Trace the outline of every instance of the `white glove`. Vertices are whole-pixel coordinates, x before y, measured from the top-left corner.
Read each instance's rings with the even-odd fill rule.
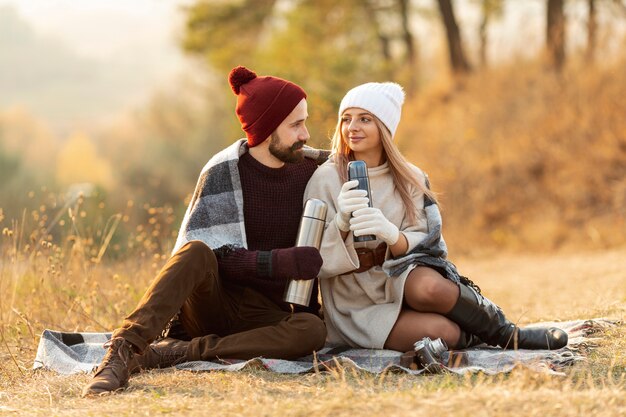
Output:
[[[353,188],[359,185],[358,179],[344,183],[337,199],[338,211],[335,217],[335,221],[339,229],[344,232],[348,232],[350,229],[350,225],[349,221],[353,211],[368,207],[369,200],[367,197],[367,191]]]
[[[380,209],[367,207],[354,211],[352,219],[350,221],[350,230],[352,230],[355,236],[370,235],[375,235],[380,239],[384,241],[389,245],[394,245],[398,241],[400,234],[399,229],[384,216]]]

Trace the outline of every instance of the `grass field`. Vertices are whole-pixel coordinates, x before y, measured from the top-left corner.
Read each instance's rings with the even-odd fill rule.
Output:
[[[56,136],[35,116],[18,108],[0,111],[0,411],[0,415],[85,415],[346,416],[626,416],[626,325],[611,328],[586,352],[587,360],[565,370],[565,376],[545,376],[522,369],[497,377],[440,375],[415,377],[400,374],[368,375],[345,369],[309,375],[283,376],[256,369],[239,373],[195,373],[168,370],[147,372],[133,377],[126,392],[101,398],[84,399],[79,396],[90,375],[61,376],[31,369],[42,330],[111,332],[133,308],[169,253],[200,168],[212,153],[233,142],[227,126],[238,128],[230,106],[225,114],[218,87],[201,86],[193,77],[158,94],[149,104],[108,127],[84,133],[68,127],[68,137]],[[441,200],[447,243],[453,248],[451,260],[517,323],[604,317],[626,320],[626,59],[623,50],[592,63],[569,47],[567,67],[559,74],[546,70],[545,60],[513,56],[467,76],[448,80],[436,62],[428,62],[417,93],[407,99],[397,134],[398,146],[410,161],[427,172]],[[308,144],[325,148],[336,117],[329,100],[339,89],[320,101],[311,93],[309,127],[323,133]],[[317,77],[331,75],[307,67],[307,88],[327,90]],[[602,21],[603,38],[610,39],[614,23]],[[287,71],[290,63],[304,64],[290,58],[276,61]],[[322,121],[324,112],[333,116]]]
[[[0,354],[0,415],[167,415],[334,416],[372,415],[377,416],[433,415],[450,416],[617,416],[626,414],[626,340],[624,327],[611,328],[588,354],[588,360],[567,369],[565,377],[540,375],[521,369],[508,375],[492,377],[477,375],[464,377],[447,375],[417,377],[399,374],[369,375],[346,369],[301,376],[282,376],[259,370],[236,373],[195,373],[168,370],[147,372],[131,378],[130,388],[120,394],[94,399],[80,398],[82,386],[90,379],[89,375],[61,376],[48,372],[30,372],[40,331],[47,327],[68,330],[100,330],[113,327],[140,294],[160,261],[152,258],[132,264],[96,265],[88,269],[89,277],[74,275],[75,300],[63,308],[63,278],[69,271],[54,275],[48,272],[40,282],[21,275],[19,286],[10,280],[16,276],[7,261],[2,268],[3,327]],[[456,259],[458,268],[479,283],[485,293],[500,304],[512,319],[524,323],[540,320],[563,320],[604,316],[624,320],[626,311],[626,249],[614,249],[601,252],[542,255],[503,255]],[[13,291],[20,295],[30,294],[30,301],[16,295],[12,306],[6,303]]]

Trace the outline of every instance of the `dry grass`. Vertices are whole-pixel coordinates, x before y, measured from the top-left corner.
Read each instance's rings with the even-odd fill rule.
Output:
[[[132,378],[130,388],[119,395],[83,400],[79,395],[90,375],[60,376],[48,372],[30,371],[41,331],[46,328],[67,331],[101,331],[114,329],[135,304],[169,252],[176,210],[126,202],[122,209],[80,197],[75,201],[60,200],[42,189],[42,196],[28,194],[32,204],[17,221],[5,218],[0,207],[0,385],[0,415],[152,415],[156,414],[285,416],[422,415],[468,416],[559,415],[626,415],[626,328],[609,329],[585,362],[566,370],[566,377],[552,377],[519,370],[504,376],[439,376],[417,377],[395,374],[373,376],[346,369],[320,374],[284,376],[258,370],[233,373],[146,372]],[[463,249],[470,257],[451,257],[461,272],[480,284],[485,294],[502,306],[511,319],[522,324],[542,320],[564,320],[604,316],[624,320],[626,315],[625,179],[626,147],[623,136],[626,82],[621,66],[568,73],[562,79],[549,79],[533,68],[495,70],[464,84],[458,91],[416,100],[406,105],[400,144],[409,158],[430,173],[435,189],[442,190],[446,228],[452,255]],[[502,253],[506,250],[544,250],[543,254]]]
[[[405,155],[429,174],[435,191],[441,192],[447,237],[457,248],[470,252],[485,246],[513,249],[550,250],[568,248],[604,248],[626,244],[626,126],[623,115],[626,108],[626,74],[623,60],[601,67],[571,65],[560,77],[547,71],[537,62],[519,62],[485,71],[442,91],[433,87],[406,104],[397,136]]]
[[[186,415],[333,416],[372,415],[399,416],[432,413],[454,416],[562,415],[623,415],[626,411],[626,332],[623,327],[609,330],[597,348],[590,352],[588,361],[567,370],[567,377],[553,377],[535,374],[521,369],[505,376],[490,377],[479,375],[462,377],[449,375],[422,377],[393,374],[374,376],[343,369],[334,372],[297,376],[285,376],[257,370],[234,373],[191,373],[183,371],[152,371],[133,377],[129,389],[120,394],[94,399],[79,398],[82,387],[89,379],[89,375],[61,376],[48,372],[28,370],[34,357],[38,335],[44,327],[99,330],[103,327],[112,328],[138,297],[153,273],[153,261],[89,266],[87,277],[69,278],[65,273],[44,276],[50,283],[25,282],[27,274],[21,275],[17,291],[21,294],[32,294],[30,302],[16,296],[15,303],[21,308],[9,311],[3,304],[3,338],[0,352],[0,413],[10,415],[148,415],[163,414]],[[457,267],[481,284],[484,292],[502,305],[512,318],[522,323],[545,319],[567,319],[609,316],[623,320],[626,312],[626,261],[625,250],[615,249],[605,252],[549,255],[506,255],[457,259]],[[47,301],[64,298],[63,290],[75,278],[77,287],[71,315],[59,305],[46,310]],[[15,277],[5,256],[1,269],[4,301],[10,296],[11,280]],[[95,287],[101,295],[92,297],[87,293]],[[40,291],[45,299],[33,303]],[[127,271],[123,277],[112,278],[121,271]],[[113,309],[108,305],[114,301],[121,304]]]
[[[79,397],[81,386],[89,378],[84,375],[67,378],[42,374],[33,375],[2,397],[5,411],[26,412],[33,415],[113,415],[146,415],[163,414],[196,415],[309,416],[385,415],[390,416],[419,415],[424,412],[455,416],[559,415],[568,416],[591,415],[620,415],[626,411],[623,381],[605,385],[585,380],[547,378],[518,371],[507,378],[463,378],[448,376],[416,378],[399,375],[388,375],[384,379],[361,375],[348,375],[343,379],[337,375],[311,375],[295,377],[282,377],[262,372],[185,374],[181,372],[149,372],[132,379],[132,387],[121,394],[92,399],[83,399]]]

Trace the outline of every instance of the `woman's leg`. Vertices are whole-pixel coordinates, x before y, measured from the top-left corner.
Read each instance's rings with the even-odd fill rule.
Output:
[[[417,341],[425,337],[429,337],[432,339],[441,338],[451,347],[455,347],[460,338],[461,330],[457,324],[443,316],[439,314],[418,312],[411,309],[403,309],[400,314],[385,343],[384,348],[403,352],[413,350],[413,344]]]
[[[443,328],[446,333],[445,337],[435,332],[431,332],[436,337],[443,337],[450,348],[462,349],[482,343],[476,336],[463,330],[453,321],[442,316],[453,308],[459,297],[459,287],[451,281],[445,278],[434,269],[420,266],[410,272],[405,283],[405,302],[414,312],[427,313],[439,313],[437,314],[425,314],[424,317],[437,317],[434,323],[440,323],[442,318],[446,320]],[[420,327],[422,323],[415,323],[407,322],[407,325]],[[455,331],[451,332],[451,323]],[[409,329],[406,334],[412,334]],[[417,322],[417,317],[413,316]],[[415,339],[413,343],[420,339]]]
[[[537,349],[559,349],[567,344],[567,334],[558,328],[533,328],[521,329],[507,319],[501,309],[489,300],[469,287],[462,284],[458,286],[433,269],[426,267],[417,267],[409,273],[405,285],[405,301],[413,309],[420,312],[429,312],[441,314],[458,325],[466,332],[465,336],[475,335],[483,341],[494,346],[498,345],[504,348]],[[465,345],[461,339],[457,339],[457,348]]]
[[[459,296],[459,287],[451,281],[445,278],[432,268],[420,266],[412,270],[409,274],[405,283],[405,301],[411,309],[420,312],[427,312],[443,314],[448,313],[454,306]]]
[[[461,285],[459,297],[451,310],[444,315],[459,324],[464,330],[476,335],[485,342],[493,346],[498,345],[503,348],[507,349],[559,349],[565,346],[568,341],[567,333],[555,327],[547,328],[536,327],[532,328],[520,328],[506,318],[502,310],[494,303],[468,286]]]

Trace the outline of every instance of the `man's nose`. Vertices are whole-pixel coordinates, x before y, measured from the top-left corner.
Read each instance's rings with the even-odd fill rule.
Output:
[[[298,138],[301,141],[307,141],[310,137],[308,130],[306,127],[303,127],[302,131]]]

